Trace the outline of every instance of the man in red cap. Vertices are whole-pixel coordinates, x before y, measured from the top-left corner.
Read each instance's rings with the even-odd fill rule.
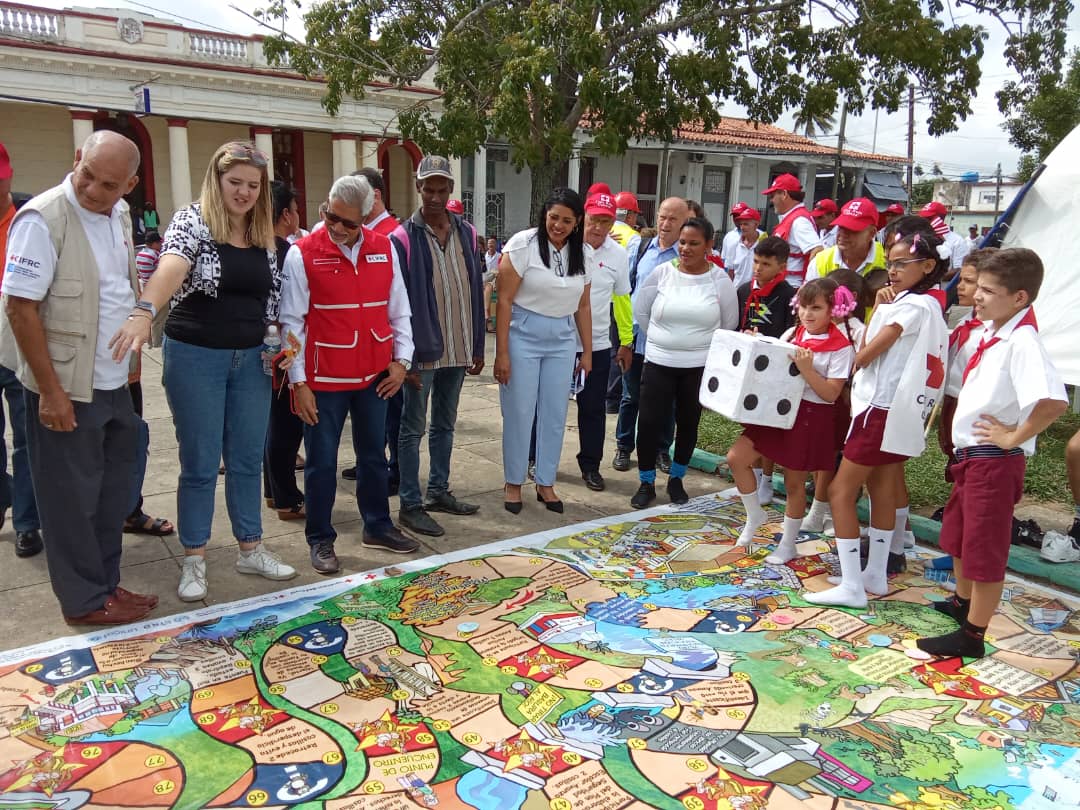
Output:
[[[614,198],[616,209],[615,222],[611,229],[611,236],[621,247],[626,248],[630,241],[638,232],[637,225],[640,208],[635,195],[628,191],[620,191]],[[590,188],[590,197],[593,192]]]
[[[753,274],[754,246],[767,235],[758,228],[762,217],[757,210],[739,202],[732,210],[732,215],[736,228],[730,233],[735,235],[734,240],[725,235],[721,253],[721,258],[737,289],[751,280]]]
[[[948,281],[958,273],[965,258],[971,249],[970,243],[959,234],[953,231],[946,221],[948,210],[940,201],[930,201],[919,210],[918,215],[929,221],[933,229],[944,241],[950,252],[950,270],[946,275],[944,281]]]
[[[822,248],[815,225],[804,204],[805,194],[798,178],[790,174],[780,174],[763,193],[767,197],[781,219],[772,233],[788,242],[790,250],[787,268],[787,281],[796,288],[803,283],[809,263]]]
[[[824,249],[836,245],[836,230],[834,222],[839,212],[836,202],[828,198],[817,201],[810,215],[815,223]]]
[[[875,240],[879,215],[875,204],[867,198],[856,198],[845,204],[834,221],[837,232],[837,244],[824,250],[816,255],[807,272],[807,280],[824,276],[838,269],[845,268],[855,271],[864,277],[876,268],[885,269],[885,252],[882,244]]]
[[[602,182],[594,182],[588,189],[585,197],[589,198],[597,194],[605,194],[609,196],[613,196],[610,186],[606,183]]]
[[[446,207],[446,211],[456,214],[463,217],[465,212],[462,201],[457,199],[451,199],[447,201]]]

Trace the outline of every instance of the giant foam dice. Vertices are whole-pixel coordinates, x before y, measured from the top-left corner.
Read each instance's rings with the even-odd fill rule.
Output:
[[[791,344],[772,338],[718,329],[714,334],[706,362],[699,395],[700,402],[706,408],[738,422],[786,429],[793,426],[802,398],[805,381],[790,358],[794,348]]]

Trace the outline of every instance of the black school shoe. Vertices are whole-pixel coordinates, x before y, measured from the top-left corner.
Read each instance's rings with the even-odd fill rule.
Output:
[[[605,482],[601,474],[597,471],[588,471],[581,474],[587,488],[593,491],[603,491],[605,488]]]
[[[35,529],[25,532],[16,532],[15,553],[18,558],[25,558],[33,556],[39,553],[43,550],[43,541],[39,530]]]
[[[631,500],[631,506],[636,509],[642,509],[647,507],[650,503],[656,499],[656,492],[654,484],[642,482],[637,491]]]
[[[672,504],[681,505],[688,503],[689,497],[683,485],[682,477],[675,477],[668,480],[666,490]]]
[[[396,527],[391,527],[382,534],[377,536],[368,533],[365,528],[362,536],[361,545],[367,548],[380,549],[405,554],[417,551],[420,547],[419,542],[405,535]]]

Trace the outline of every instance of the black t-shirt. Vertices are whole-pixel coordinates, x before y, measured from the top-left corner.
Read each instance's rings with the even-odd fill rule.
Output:
[[[798,318],[791,308],[791,302],[796,293],[795,289],[785,281],[780,282],[769,294],[766,298],[759,300],[751,312],[747,312],[747,304],[753,281],[740,285],[738,292],[740,318],[740,332],[755,328],[759,333],[770,337],[779,338],[790,328],[796,324]]]
[[[227,244],[217,243],[222,269],[216,298],[194,290],[173,308],[165,326],[165,336],[182,342],[209,348],[232,349],[246,349],[261,345],[264,337],[266,325],[265,312],[273,281],[266,250],[260,247],[240,248]]]

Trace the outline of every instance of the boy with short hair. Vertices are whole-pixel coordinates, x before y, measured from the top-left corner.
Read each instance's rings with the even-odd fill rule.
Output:
[[[952,437],[956,462],[952,468],[955,486],[944,511],[940,547],[953,557],[957,587],[954,597],[937,608],[956,619],[962,626],[950,634],[917,640],[917,647],[936,656],[980,658],[985,655],[984,633],[1001,599],[1011,539],[1012,509],[1022,496],[1026,456],[1034,452],[1036,435],[1053,423],[1068,408],[1065,388],[1039,339],[1032,305],[1043,279],[1043,266],[1037,254],[1025,247],[999,250],[981,265],[974,295],[975,315],[984,325],[983,333],[965,365],[953,420]]]
[[[796,318],[791,306],[796,289],[786,282],[787,265],[790,249],[786,241],[778,237],[765,237],[754,246],[753,278],[739,287],[737,292],[740,312],[740,331],[755,330],[761,334],[779,339],[788,329],[795,325]]]

